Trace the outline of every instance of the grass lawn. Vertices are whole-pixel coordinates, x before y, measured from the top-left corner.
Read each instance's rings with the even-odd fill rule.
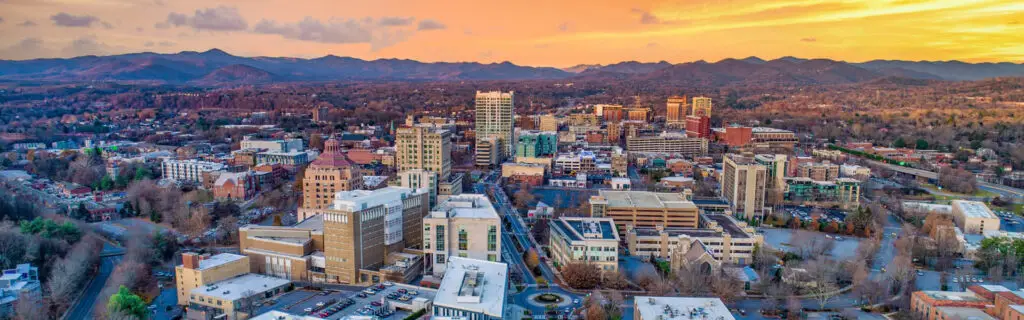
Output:
[[[940,189],[936,186],[931,184],[920,184],[921,187],[932,191],[954,195],[955,196],[938,195],[934,195],[937,200],[954,200],[960,197],[995,197],[999,194],[989,191],[980,189],[975,192],[971,194],[967,194],[954,192],[947,189]]]

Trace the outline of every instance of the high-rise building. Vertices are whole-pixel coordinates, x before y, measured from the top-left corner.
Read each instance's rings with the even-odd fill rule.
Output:
[[[396,140],[396,159],[398,170],[422,169],[436,172],[441,180],[447,180],[451,174],[452,161],[451,154],[451,133],[447,130],[435,128],[431,126],[418,126],[397,129]]]
[[[755,162],[766,167],[767,178],[765,187],[766,189],[766,203],[769,205],[776,205],[781,204],[785,197],[783,197],[786,187],[786,178],[787,168],[789,163],[786,155],[780,154],[764,154],[753,157]]]
[[[329,108],[325,107],[319,107],[315,108],[312,115],[314,123],[315,122],[326,122],[328,118],[329,112]]]
[[[547,131],[558,132],[558,119],[556,116],[548,114],[550,115],[541,115],[539,121],[539,131]]]
[[[500,147],[499,151],[500,159],[511,158],[514,154],[514,139],[513,135],[514,119],[514,92],[502,92],[498,91],[484,92],[477,91],[475,101],[475,117],[476,137],[477,141],[491,137],[497,138],[500,142]]]
[[[735,213],[742,214],[748,219],[760,218],[765,205],[765,195],[767,180],[767,167],[757,163],[750,157],[733,154],[728,154],[723,158],[722,189],[722,194],[730,205],[730,209]]]
[[[331,207],[335,194],[340,191],[347,191],[359,189],[362,185],[362,174],[346,157],[342,152],[340,142],[333,138],[325,141],[325,150],[306,168],[303,179],[303,201],[299,216],[305,216],[309,214],[302,214],[303,209],[325,209]]]
[[[680,126],[685,123],[688,112],[688,104],[686,94],[681,96],[672,96],[667,99],[666,108],[666,124],[672,126]]]
[[[649,114],[650,110],[645,107],[632,107],[630,108],[626,108],[625,111],[627,119],[633,121],[639,121],[646,122],[649,118]]]
[[[711,117],[712,103],[710,97],[699,96],[701,97],[693,97],[692,114],[690,115],[698,116],[702,116]]]
[[[609,122],[619,122],[625,119],[624,115],[623,106],[619,105],[604,105],[602,108],[602,114],[604,121]]]
[[[490,261],[501,261],[501,221],[497,213],[486,195],[478,194],[462,194],[450,197],[436,206],[423,221],[423,244],[425,267],[427,271],[438,277],[442,276],[447,266],[448,258],[453,256]]]
[[[711,137],[710,117],[702,116],[687,116],[685,121],[686,125],[686,133],[688,137],[704,138],[706,139]]]
[[[809,178],[815,181],[834,181],[839,178],[840,170],[840,166],[832,163],[826,160],[826,161],[818,163],[819,162],[801,163],[797,165],[796,172],[796,176]]]
[[[557,153],[558,139],[556,132],[530,131],[520,130],[518,133],[518,140],[516,146],[516,155],[520,157],[532,157],[551,156]]]

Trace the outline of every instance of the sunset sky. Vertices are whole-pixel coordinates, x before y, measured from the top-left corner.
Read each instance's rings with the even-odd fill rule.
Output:
[[[219,48],[236,55],[314,57],[330,54],[368,59],[399,58],[433,61],[511,62],[524,65],[566,67],[577,64],[611,63],[630,60],[682,62],[756,56],[769,59],[785,56],[860,61],[876,59],[992,61],[1024,62],[1024,0],[977,0],[917,1],[913,0],[781,1],[736,0],[694,1],[520,0],[516,1],[416,0],[283,0],[0,0],[0,59],[21,59],[151,51],[164,53]]]

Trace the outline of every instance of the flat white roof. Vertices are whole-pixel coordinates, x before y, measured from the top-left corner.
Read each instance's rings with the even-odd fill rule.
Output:
[[[997,219],[999,218],[988,208],[988,206],[981,202],[974,201],[954,200],[952,202],[952,206],[957,207],[967,217],[974,218]]]
[[[640,314],[640,319],[645,320],[704,319],[736,320],[734,317],[719,298],[672,297],[663,297],[635,296],[636,311]]]
[[[430,218],[465,218],[488,219],[500,219],[494,207],[486,195],[478,194],[462,194],[452,196],[439,204],[431,211]]]
[[[450,257],[447,264],[447,268],[434,299],[434,305],[450,308],[480,313],[499,318],[503,317],[508,281],[508,266],[504,263],[456,257]]]
[[[240,260],[247,256],[229,253],[221,253],[204,259],[200,261],[199,266],[196,270],[203,270],[213,268],[232,262]]]
[[[190,293],[229,301],[234,301],[249,295],[259,294],[271,289],[289,284],[291,281],[259,274],[251,273],[239,276],[211,284],[211,285],[199,287],[191,290]]]
[[[364,190],[342,191],[335,194],[334,203],[334,209],[354,212],[401,200],[409,196],[422,193],[414,189],[398,187],[385,187],[385,188],[374,190]]]

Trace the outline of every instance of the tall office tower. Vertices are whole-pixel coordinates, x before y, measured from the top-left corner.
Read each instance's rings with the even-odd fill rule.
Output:
[[[666,108],[666,125],[680,126],[685,123],[688,111],[687,104],[687,98],[685,94],[681,96],[672,96],[667,99]]]
[[[396,163],[399,170],[421,169],[436,172],[442,181],[446,181],[451,174],[452,161],[451,154],[451,134],[448,130],[440,129],[428,125],[397,129],[396,142]]]
[[[624,120],[624,115],[623,106],[619,105],[604,105],[602,108],[602,116],[605,122],[619,122]]]
[[[693,97],[693,106],[692,115],[697,116],[702,116],[711,117],[712,103],[711,98],[707,97],[699,96],[701,97]]]
[[[756,163],[752,158],[734,154],[729,154],[723,157],[722,194],[730,204],[730,209],[735,213],[741,213],[748,219],[759,218],[765,204],[765,195],[767,180],[767,167]]]
[[[487,196],[482,194],[464,194],[451,197],[437,205],[423,221],[423,235],[424,265],[426,270],[432,274],[439,277],[443,274],[449,257],[455,256],[490,261],[501,261],[501,220]]]
[[[301,209],[326,209],[331,207],[335,194],[340,191],[348,191],[362,188],[362,177],[360,171],[346,157],[341,150],[340,142],[333,138],[327,140],[324,144],[324,152],[306,168],[303,179],[303,202],[300,211],[300,217],[305,217]]]
[[[541,115],[539,121],[539,131],[549,131],[558,132],[558,119],[553,115]]]
[[[502,92],[498,91],[484,92],[477,91],[475,101],[475,114],[476,136],[477,141],[491,137],[495,137],[499,140],[501,148],[498,154],[502,159],[514,156],[514,139],[513,135],[514,119],[514,92]]]
[[[786,187],[786,182],[785,178],[789,162],[786,155],[782,154],[762,154],[755,156],[754,161],[766,167],[767,178],[766,183],[766,203],[769,205],[776,205],[781,204]]]

